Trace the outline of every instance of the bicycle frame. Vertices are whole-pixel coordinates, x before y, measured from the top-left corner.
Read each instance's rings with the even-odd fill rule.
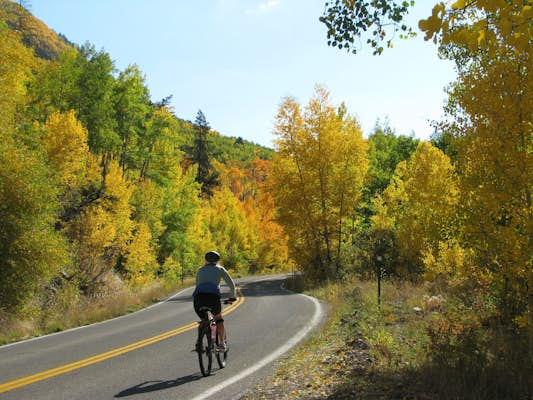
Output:
[[[227,350],[224,352],[219,352],[217,348],[220,340],[218,336],[216,321],[214,316],[210,308],[206,307],[202,310],[206,312],[207,318],[201,320],[198,327],[198,337],[196,343],[196,350],[198,354],[200,369],[203,376],[207,376],[211,374],[213,353],[215,354],[220,368],[224,368],[226,364]]]

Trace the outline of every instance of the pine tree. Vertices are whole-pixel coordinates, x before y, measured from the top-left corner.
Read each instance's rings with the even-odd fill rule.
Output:
[[[195,137],[193,147],[192,145],[190,161],[197,166],[197,172],[196,181],[201,184],[201,192],[204,197],[211,197],[213,194],[212,188],[218,185],[218,174],[214,169],[211,163],[211,157],[212,159],[210,144],[208,137],[210,127],[203,112],[200,109],[197,114],[194,126]]]

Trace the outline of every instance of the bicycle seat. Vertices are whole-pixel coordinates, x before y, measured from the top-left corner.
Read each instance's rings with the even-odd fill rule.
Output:
[[[212,307],[207,306],[203,306],[199,308],[198,311],[208,311],[212,313],[213,312]]]

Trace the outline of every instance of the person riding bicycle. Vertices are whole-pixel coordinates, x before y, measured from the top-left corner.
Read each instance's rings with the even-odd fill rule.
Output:
[[[203,319],[207,318],[205,311],[200,311],[201,307],[206,306],[210,307],[215,317],[217,325],[217,331],[220,338],[225,338],[225,333],[224,322],[221,312],[221,303],[220,282],[223,278],[229,287],[231,292],[231,297],[227,300],[232,301],[236,301],[236,290],[234,282],[228,272],[224,267],[217,264],[220,259],[220,254],[215,251],[210,251],[205,254],[206,264],[198,269],[196,276],[196,287],[193,294],[194,304],[194,309],[198,316]],[[226,351],[226,344],[224,339],[219,346],[219,350]]]

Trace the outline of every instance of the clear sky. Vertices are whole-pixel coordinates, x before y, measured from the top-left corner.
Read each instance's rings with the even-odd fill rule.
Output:
[[[444,88],[455,76],[451,63],[438,59],[436,46],[431,42],[424,42],[421,34],[415,39],[394,41],[394,49],[388,49],[380,56],[372,56],[370,48],[355,55],[327,46],[325,26],[317,20],[323,13],[325,0],[68,0],[30,0],[30,11],[56,32],[64,34],[73,42],[82,44],[87,41],[108,52],[119,71],[134,63],[145,73],[147,85],[154,101],[173,94],[172,105],[177,116],[184,119],[194,120],[199,109],[203,111],[212,128],[224,135],[238,137],[272,147],[274,118],[284,96],[293,96],[302,104],[307,104],[318,82],[329,90],[335,103],[345,102],[350,113],[357,116],[365,134],[371,133],[377,119],[389,118],[391,127],[399,134],[414,133],[417,138],[428,139],[432,131],[429,121],[441,118],[445,96]],[[418,0],[410,20],[415,21],[430,14],[433,1]]]

